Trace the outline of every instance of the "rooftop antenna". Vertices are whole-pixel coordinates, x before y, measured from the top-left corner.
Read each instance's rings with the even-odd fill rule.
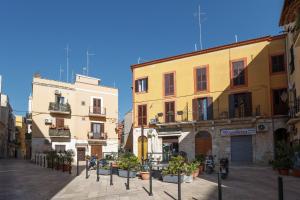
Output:
[[[60,64],[60,67],[59,72],[60,76],[59,80],[62,81],[62,76],[63,70]]]
[[[139,57],[138,60],[138,64],[140,64],[141,57]]]
[[[74,82],[74,70],[72,70],[71,78],[72,82],[73,84]]]
[[[66,49],[65,47],[66,53],[66,63],[67,61],[66,65],[68,66],[66,66],[67,70],[66,68],[67,73],[66,71],[67,75],[67,82],[69,82],[69,53],[70,49],[68,43]]]
[[[86,53],[87,59],[86,73],[87,77],[89,74],[89,58],[90,56],[94,56],[96,54],[93,54],[89,53],[88,49]]]
[[[201,50],[203,49],[202,38],[202,22],[205,21],[201,19],[201,15],[205,15],[205,13],[202,13],[201,10],[200,3],[198,6],[198,13],[195,15],[198,16],[199,33],[199,37],[200,49]]]
[[[237,44],[238,40],[238,37],[235,33],[235,41]]]
[[[85,72],[86,74],[86,69],[88,68],[84,67],[81,69],[83,70],[82,74],[85,75],[86,75]]]
[[[194,45],[195,48],[195,51],[197,51],[197,43],[195,43],[195,47]]]

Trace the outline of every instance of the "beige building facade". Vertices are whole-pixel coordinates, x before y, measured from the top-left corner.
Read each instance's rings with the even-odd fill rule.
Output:
[[[118,89],[102,86],[99,79],[82,75],[76,75],[76,79],[74,83],[68,83],[45,79],[38,76],[33,77],[31,102],[32,128],[32,154],[51,150],[62,151],[72,149],[75,154],[75,159],[84,160],[85,155],[94,155],[102,157],[109,153],[118,151],[118,136],[116,132],[116,128],[118,120]]]

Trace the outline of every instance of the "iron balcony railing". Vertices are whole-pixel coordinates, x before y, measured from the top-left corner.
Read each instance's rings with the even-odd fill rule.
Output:
[[[104,107],[97,107],[91,106],[93,107],[89,107],[89,114],[92,115],[98,115],[105,116],[106,114],[106,108]]]
[[[292,118],[300,117],[300,96],[296,98],[292,106],[290,106],[289,111],[289,117]]]
[[[70,129],[66,128],[49,128],[49,136],[52,137],[70,137],[71,135]]]
[[[107,133],[103,133],[102,131],[102,133],[88,132],[88,139],[104,140],[108,139],[107,138]]]
[[[69,103],[61,104],[63,103],[51,102],[49,104],[49,109],[47,109],[51,112],[57,112],[66,113],[70,113],[71,111],[70,105]]]

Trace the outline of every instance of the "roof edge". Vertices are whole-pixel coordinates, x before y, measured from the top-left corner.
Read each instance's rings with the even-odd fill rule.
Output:
[[[270,41],[280,39],[282,39],[286,37],[286,34],[280,34],[282,35],[270,36],[270,35],[258,38],[247,40],[242,41],[235,43],[228,44],[214,47],[198,51],[181,54],[164,58],[154,60],[138,64],[135,64],[131,65],[131,70],[135,69],[136,68],[142,67],[159,63],[171,61],[173,60],[185,58],[198,55],[209,53],[226,49],[231,48],[242,46],[255,43],[266,41]]]

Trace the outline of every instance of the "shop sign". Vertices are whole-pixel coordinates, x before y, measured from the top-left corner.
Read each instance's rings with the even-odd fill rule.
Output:
[[[221,132],[221,136],[232,136],[247,135],[255,135],[256,133],[256,129],[254,128],[250,128],[246,129],[222,129]]]

